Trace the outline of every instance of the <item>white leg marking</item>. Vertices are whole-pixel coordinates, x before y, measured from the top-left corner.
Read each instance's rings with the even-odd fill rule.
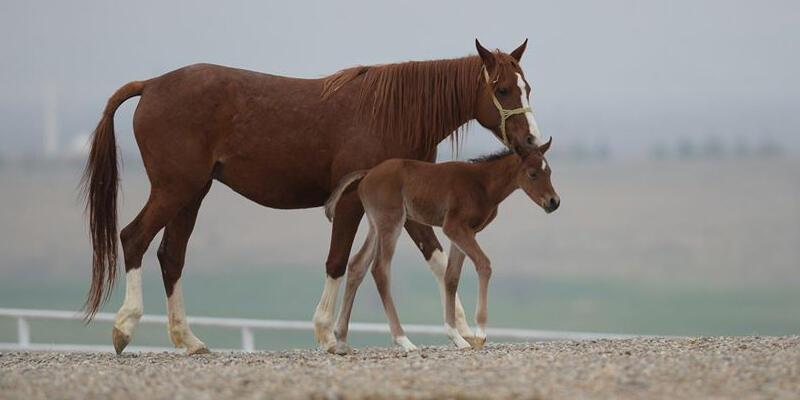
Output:
[[[133,269],[126,273],[126,293],[124,302],[117,314],[114,326],[118,330],[125,335],[129,337],[132,333],[143,313],[142,288],[142,277],[141,279],[142,267]]]
[[[443,252],[437,249],[431,254],[431,258],[427,260],[428,264],[438,283],[440,294],[440,298],[442,305],[444,311],[445,308],[445,300],[446,292],[444,280],[444,276],[447,264],[447,258]],[[456,294],[455,307],[455,320],[457,329],[462,337],[471,337],[473,334],[467,322],[464,310],[458,294]]]
[[[487,336],[486,335],[484,328],[485,327],[478,326],[475,333],[476,338],[483,339],[485,340]]]
[[[447,258],[441,250],[437,249],[433,251],[430,259],[427,261],[431,270],[437,279],[438,280],[443,280],[447,264]]]
[[[336,345],[336,340],[333,329],[333,323],[338,291],[342,279],[341,277],[334,279],[326,275],[326,280],[322,295],[313,318],[315,326],[315,333],[317,341],[323,349],[330,352],[334,350]]]
[[[459,333],[457,329],[446,324],[445,323],[445,328],[448,336],[455,345],[460,349],[471,348],[471,346]]]
[[[409,352],[418,350],[417,346],[416,346],[405,336],[399,336],[394,339],[394,340],[396,344],[402,347],[404,351]]]
[[[207,346],[193,334],[186,320],[185,308],[182,293],[181,279],[178,279],[174,285],[172,295],[168,297],[168,332],[171,340],[176,347],[183,347],[187,349],[187,352],[191,354],[208,350]]]
[[[529,127],[529,132],[534,138],[534,144],[537,146],[541,146],[544,142],[542,136],[540,132],[537,124],[535,120],[533,111],[525,113],[525,114]],[[517,83],[519,88],[521,92],[521,107],[530,107],[527,95],[528,95],[525,82],[520,73],[516,73],[517,77]]]

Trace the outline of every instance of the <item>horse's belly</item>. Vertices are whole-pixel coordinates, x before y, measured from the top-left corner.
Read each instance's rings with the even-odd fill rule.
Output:
[[[414,221],[425,225],[434,226],[442,226],[444,218],[444,211],[442,206],[427,202],[419,201],[412,204],[406,204],[406,214],[407,218]]]
[[[328,188],[320,183],[319,175],[327,175],[328,171],[319,171],[317,175],[308,169],[294,170],[288,170],[284,168],[269,168],[263,165],[249,167],[242,165],[221,163],[214,175],[215,179],[221,182],[248,199],[266,207],[281,209],[298,209],[322,206],[330,194]]]

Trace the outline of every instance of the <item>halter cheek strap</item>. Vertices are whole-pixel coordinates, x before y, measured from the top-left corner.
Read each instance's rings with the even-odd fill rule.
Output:
[[[492,100],[500,115],[500,128],[503,144],[513,151],[513,150],[507,136],[505,124],[507,119],[514,115],[527,113],[533,110],[529,107],[522,107],[514,109],[504,109],[492,90],[491,94]],[[492,83],[485,64],[482,69],[487,85],[491,86]]]

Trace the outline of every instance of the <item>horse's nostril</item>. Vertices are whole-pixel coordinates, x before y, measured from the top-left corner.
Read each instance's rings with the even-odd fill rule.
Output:
[[[559,199],[555,198],[551,198],[550,201],[550,209],[553,210],[557,209],[559,207],[560,203]]]

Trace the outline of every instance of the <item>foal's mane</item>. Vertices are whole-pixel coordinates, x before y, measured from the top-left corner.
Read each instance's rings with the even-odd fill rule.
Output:
[[[322,95],[324,99],[331,97],[342,87],[358,78],[362,78],[358,104],[359,118],[365,118],[371,131],[384,135],[391,140],[399,137],[405,143],[432,148],[444,137],[452,133],[454,147],[458,148],[458,137],[467,127],[463,122],[472,119],[478,90],[482,61],[477,55],[462,58],[426,61],[413,61],[383,65],[359,66],[342,70],[325,78]]]
[[[468,160],[469,163],[483,163],[497,160],[502,159],[511,155],[514,154],[511,150],[507,148],[502,149],[492,153],[477,156],[477,157]]]

